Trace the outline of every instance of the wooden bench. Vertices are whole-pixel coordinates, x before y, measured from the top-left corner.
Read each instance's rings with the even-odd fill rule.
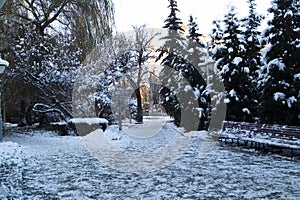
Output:
[[[264,146],[267,145],[272,148],[287,149],[291,149],[291,156],[294,150],[300,150],[300,127],[294,126],[273,125],[265,124],[249,123],[241,122],[223,121],[223,132],[219,136],[219,140],[225,140],[225,144],[229,139],[233,143],[237,143],[238,145],[242,142],[247,145],[250,141],[251,146],[260,147],[260,145]]]
[[[252,123],[238,122],[224,121],[223,124],[223,131],[233,130],[239,133],[244,133],[249,132],[249,131],[255,135],[261,133],[270,134],[274,137],[282,137],[295,138],[300,139],[300,127],[296,126],[288,126],[278,125],[260,124]]]

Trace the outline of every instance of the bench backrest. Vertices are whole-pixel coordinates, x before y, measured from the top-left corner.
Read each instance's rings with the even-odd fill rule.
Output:
[[[224,121],[223,124],[223,131],[225,131],[227,129],[235,129],[241,131],[250,131],[254,133],[268,133],[274,135],[291,137],[300,138],[300,127],[296,126],[275,125],[266,124],[248,123],[242,122],[238,122]]]

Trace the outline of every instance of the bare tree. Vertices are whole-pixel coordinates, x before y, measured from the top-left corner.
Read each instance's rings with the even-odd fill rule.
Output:
[[[143,82],[148,82],[150,73],[153,73],[149,68],[147,65],[147,61],[149,65],[149,59],[154,58],[153,53],[155,50],[151,47],[151,43],[154,37],[156,37],[159,33],[154,34],[148,31],[145,25],[141,26],[137,26],[133,27],[135,35],[134,41],[133,56],[134,54],[135,66],[130,70],[130,74],[129,72],[126,77],[129,82],[134,89],[136,98],[137,100],[137,115],[136,120],[139,124],[143,122],[143,111],[141,95],[141,87]]]

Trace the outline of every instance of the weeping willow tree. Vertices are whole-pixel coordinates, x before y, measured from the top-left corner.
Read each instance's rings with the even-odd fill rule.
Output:
[[[111,35],[114,22],[114,6],[111,0],[50,0],[46,1],[42,0],[13,0],[7,1],[0,13],[0,27],[2,30],[12,29],[11,34],[6,34],[3,39],[5,40],[9,35],[13,35],[20,26],[32,29],[36,33],[40,35],[53,34],[57,33],[64,34],[71,34],[76,40],[76,44],[82,51],[82,58],[85,58],[86,54],[106,37]]]
[[[2,80],[4,85],[4,99],[8,122],[10,118],[18,118],[19,121],[13,121],[26,125],[31,121],[33,113],[39,112],[45,114],[55,112],[58,118],[71,118],[72,114],[70,106],[71,102],[73,82],[78,68],[91,50],[106,37],[111,35],[114,22],[114,8],[112,0],[29,0],[11,0],[6,2],[0,13],[0,52],[3,58],[10,62],[10,66]]]
[[[112,31],[112,27],[114,24],[114,8],[113,4],[111,0],[93,0],[89,1],[83,0],[77,0],[75,4],[69,4],[64,13],[64,19],[69,31],[76,36],[76,43],[82,50],[82,57],[85,58],[88,53],[98,44],[106,37],[111,35]]]

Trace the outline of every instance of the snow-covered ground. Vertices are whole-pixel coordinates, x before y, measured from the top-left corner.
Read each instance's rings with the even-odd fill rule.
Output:
[[[0,199],[8,199],[6,198],[12,199],[17,198],[21,196],[23,196],[22,191],[22,173],[23,165],[22,154],[20,146],[16,143],[10,142],[6,142],[4,143],[0,143]]]
[[[122,172],[111,165],[98,160],[89,152],[90,146],[86,141],[96,134],[101,134],[113,145],[124,151],[148,153],[153,152],[155,148],[165,147],[168,140],[172,141],[177,135],[177,131],[172,125],[168,124],[162,128],[162,133],[150,138],[135,138],[130,135],[125,135],[110,128],[104,135],[101,131],[92,133],[84,138],[67,136],[61,137],[49,132],[38,132],[6,136],[0,146],[2,159],[4,154],[7,162],[17,159],[22,169],[22,192],[18,198],[23,199],[254,199],[297,199],[300,195],[300,163],[298,159],[291,160],[290,158],[276,155],[264,155],[253,150],[224,146],[216,143],[206,157],[199,157],[199,145],[203,144],[204,135],[200,137],[179,135],[183,137],[190,137],[194,138],[192,145],[181,152],[181,156],[169,165],[146,172],[141,173],[135,172]],[[127,159],[128,165],[134,166],[138,164],[135,159]],[[115,162],[119,160],[112,158]]]

